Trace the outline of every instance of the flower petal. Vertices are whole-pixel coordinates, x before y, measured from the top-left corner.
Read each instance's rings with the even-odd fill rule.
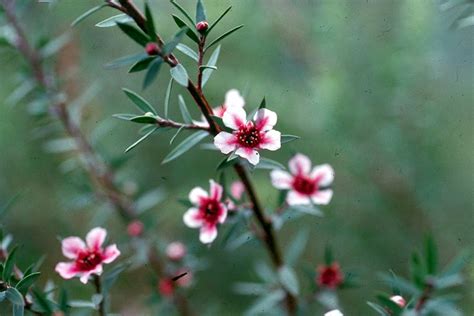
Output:
[[[187,227],[194,228],[201,227],[203,223],[203,219],[199,216],[199,210],[196,208],[191,208],[187,210],[187,211],[183,216],[183,221]]]
[[[83,284],[87,284],[87,283],[89,279],[92,274],[99,275],[101,275],[103,271],[102,265],[100,264],[99,264],[92,270],[86,271],[81,273],[80,280]]]
[[[221,132],[215,136],[214,139],[214,144],[222,153],[227,154],[235,150],[236,149],[237,139],[233,134],[226,132]]]
[[[208,198],[208,194],[205,190],[200,187],[194,187],[190,192],[188,197],[191,203],[192,203],[195,205],[199,205],[202,199]]]
[[[86,242],[88,247],[92,250],[99,250],[104,242],[107,235],[107,231],[104,229],[100,227],[96,227],[89,232],[86,237]]]
[[[272,185],[276,188],[282,190],[290,189],[293,181],[293,177],[287,172],[280,170],[273,170],[270,174]]]
[[[237,130],[243,125],[246,123],[246,114],[245,110],[241,107],[229,107],[225,112],[223,116],[223,121],[224,125],[232,129]]]
[[[260,157],[259,153],[255,150],[251,148],[245,148],[241,147],[236,150],[235,154],[239,156],[248,160],[251,164],[256,165],[258,164]]]
[[[311,168],[311,161],[306,155],[300,154],[296,154],[289,162],[289,168],[292,174],[296,175],[301,174],[305,174],[305,175],[309,173]]]
[[[205,244],[208,244],[213,242],[217,236],[217,226],[215,225],[205,225],[201,227],[200,231],[200,235],[199,237],[201,242]]]
[[[62,240],[62,251],[64,256],[70,259],[75,259],[78,255],[78,254],[86,249],[86,246],[83,240],[78,237],[68,237]]]
[[[288,192],[286,199],[286,200],[289,205],[306,205],[311,203],[311,201],[309,197],[305,195],[303,195],[297,192],[292,190],[293,191]]]
[[[226,206],[223,204],[221,204],[222,210],[219,214],[218,218],[218,222],[221,224],[223,224],[225,221],[227,217],[227,211],[228,213]]]
[[[339,310],[335,309],[336,310],[332,310],[324,314],[324,316],[343,316],[343,315]]]
[[[277,114],[274,112],[270,110],[263,108],[264,109],[259,109],[255,114],[253,119],[255,123],[257,130],[262,131],[266,131],[270,130],[276,125],[277,121]]]
[[[314,204],[321,205],[326,205],[331,201],[333,194],[333,190],[329,189],[324,190],[318,191],[311,196],[311,198]]]
[[[231,188],[230,189],[232,197],[236,199],[236,200],[240,200],[245,190],[245,188],[242,182],[240,181],[235,181],[231,184]]]
[[[213,180],[210,180],[210,198],[215,200],[220,201],[222,197],[223,189],[223,187],[218,183]]]
[[[245,103],[245,101],[238,90],[236,89],[232,89],[228,91],[227,90],[225,97],[225,101],[224,103],[225,107],[235,107],[233,106],[240,107],[244,107]]]
[[[116,245],[116,243],[105,248],[105,250],[102,255],[103,262],[107,264],[111,263],[112,262],[121,254]]]
[[[74,262],[60,262],[55,266],[55,271],[60,274],[61,277],[65,279],[70,279],[77,275],[79,272]]]
[[[281,148],[281,133],[278,131],[274,130],[270,130],[264,134],[264,136],[259,145],[260,148],[269,150],[273,151],[277,150]]]
[[[333,182],[335,173],[332,167],[328,164],[322,164],[324,165],[319,165],[314,167],[311,173],[310,177],[313,179],[318,179],[317,184],[318,182],[318,186],[327,186],[331,184]]]

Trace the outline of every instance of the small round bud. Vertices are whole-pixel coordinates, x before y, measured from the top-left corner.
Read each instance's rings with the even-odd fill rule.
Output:
[[[169,297],[173,295],[174,289],[173,279],[165,278],[160,280],[158,286],[158,290],[161,295],[165,297]]]
[[[140,236],[143,232],[144,228],[144,226],[142,222],[138,220],[133,220],[127,227],[127,231],[128,235],[132,237],[136,237]]]
[[[160,54],[159,53],[159,47],[157,43],[153,42],[148,42],[145,48],[146,53],[151,56]]]
[[[155,115],[151,112],[147,112],[143,115],[152,117]]]
[[[403,308],[404,307],[405,307],[406,303],[405,299],[402,296],[398,295],[394,295],[396,296],[392,296],[391,295],[390,300],[394,302],[398,305]]]
[[[169,244],[166,249],[166,254],[169,259],[174,261],[178,261],[182,259],[186,254],[186,247],[183,243],[176,241]]]
[[[207,21],[201,21],[196,24],[196,28],[200,33],[204,32],[208,29],[209,25]]]
[[[344,276],[338,263],[335,262],[330,265],[322,265],[318,267],[318,276],[315,278],[319,286],[329,288],[335,289],[344,282]]]
[[[185,288],[190,286],[192,282],[193,278],[193,276],[192,272],[188,270],[183,268],[184,269],[179,269],[176,273],[177,276],[185,274],[176,280],[176,284],[180,286],[181,287],[185,287]]]

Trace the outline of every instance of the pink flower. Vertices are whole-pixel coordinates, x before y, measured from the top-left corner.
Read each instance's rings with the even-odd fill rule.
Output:
[[[318,275],[316,279],[317,283],[322,287],[332,288],[334,289],[341,285],[344,279],[344,276],[342,272],[338,263],[335,262],[330,265],[322,265],[318,267]]]
[[[144,226],[142,222],[138,220],[133,220],[127,227],[127,231],[128,235],[132,237],[136,237],[140,236],[143,232]]]
[[[223,190],[222,186],[210,179],[210,195],[200,187],[195,187],[189,194],[189,199],[194,206],[187,211],[183,216],[183,220],[186,225],[191,228],[200,228],[200,241],[205,244],[212,243],[217,236],[217,225],[224,223],[227,216],[227,209],[224,203],[221,201]]]
[[[232,197],[236,200],[240,200],[245,190],[245,188],[242,182],[240,181],[235,181],[231,184],[231,188],[230,191]]]
[[[225,100],[223,104],[217,107],[213,108],[213,115],[222,118],[227,109],[231,107],[244,107],[245,103],[245,101],[238,90],[236,89],[232,89],[228,91],[227,91],[225,96]],[[208,127],[209,125],[204,116],[202,116],[200,121],[194,121],[194,124],[205,127]]]
[[[406,300],[403,297],[399,295],[394,295],[396,296],[392,296],[391,295],[390,300],[394,302],[398,305],[403,308],[403,306],[404,308],[406,304]]]
[[[259,155],[258,150],[265,149],[275,151],[281,147],[281,133],[272,129],[277,121],[277,113],[264,108],[257,111],[252,121],[247,121],[246,117],[246,113],[244,109],[240,107],[230,107],[225,112],[223,116],[223,121],[224,125],[234,130],[232,133],[222,132],[215,136],[214,141],[215,146],[224,154],[228,154],[235,151],[235,154],[248,160],[251,164],[256,165],[259,161]]]
[[[76,276],[79,276],[82,283],[86,284],[91,274],[101,275],[102,271],[102,264],[108,264],[114,261],[120,254],[120,252],[115,244],[109,246],[104,249],[102,248],[102,244],[104,243],[107,233],[105,229],[98,227],[91,230],[86,237],[86,243],[78,237],[68,237],[62,240],[62,251],[65,257],[74,260],[71,262],[61,262],[57,264],[55,270],[65,279],[70,279]]]
[[[176,241],[169,244],[166,249],[166,254],[169,259],[174,261],[178,261],[182,259],[186,254],[186,247],[183,243]]]
[[[312,203],[321,205],[325,205],[329,203],[333,194],[333,190],[326,188],[333,182],[334,176],[334,172],[331,166],[327,164],[316,166],[311,170],[311,162],[309,158],[302,154],[296,154],[289,162],[289,167],[291,174],[281,170],[275,170],[271,172],[271,178],[273,186],[282,190],[289,190],[286,200],[289,205],[293,205],[308,204]]]

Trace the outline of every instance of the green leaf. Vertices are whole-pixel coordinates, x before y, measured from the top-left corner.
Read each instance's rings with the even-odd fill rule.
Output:
[[[110,270],[105,273],[104,274],[101,278],[102,278],[102,294],[107,295],[110,291],[113,285],[116,281],[121,273],[127,269],[130,265],[130,263],[125,263],[116,266]]]
[[[185,44],[179,43],[176,47],[176,49],[191,58],[197,62],[198,62],[198,54]]]
[[[192,25],[197,24],[193,20],[188,12],[177,3],[173,0],[171,0],[172,5],[174,5],[188,20]]]
[[[239,25],[226,32],[217,38],[213,41],[205,48],[204,52],[205,52],[211,47],[218,43],[225,38],[238,30],[244,26],[245,25]]]
[[[78,17],[71,23],[71,27],[73,27],[80,23],[82,21],[89,16],[98,11],[102,8],[107,6],[109,5],[105,3],[100,5],[99,5],[90,9]]]
[[[183,21],[182,19],[175,15],[172,15],[173,19],[179,28],[187,27],[189,29],[186,31],[186,35],[192,40],[196,43],[199,44],[200,41],[196,31]]]
[[[196,145],[209,134],[205,131],[200,131],[191,135],[184,140],[167,155],[164,159],[162,163],[163,164],[165,164],[177,158],[189,150]]]
[[[210,32],[220,21],[232,8],[232,6],[229,7],[221,14],[217,20],[210,25],[206,33],[207,34],[211,33]]]
[[[264,311],[270,313],[273,309],[275,307],[284,299],[285,295],[284,291],[280,289],[276,289],[261,297],[252,304],[250,308],[246,311],[244,315],[247,316],[256,315],[260,315]]]
[[[298,280],[295,273],[294,272],[291,268],[287,266],[283,266],[278,269],[278,274],[279,280],[283,287],[287,290],[292,294],[296,296],[298,295],[299,291],[299,287]]]
[[[28,290],[39,277],[40,276],[40,272],[35,272],[28,275],[21,280],[17,283],[16,288],[18,291],[24,295],[25,295]]]
[[[438,266],[437,257],[437,250],[436,245],[432,237],[433,236],[428,236],[427,238],[426,236],[425,247],[426,265],[427,269],[427,273],[431,275],[435,275],[437,271],[437,264]]]
[[[145,47],[150,41],[148,37],[143,33],[139,30],[133,26],[128,24],[117,22],[116,24],[123,32],[137,43],[142,46]]]
[[[183,119],[185,123],[190,124],[194,123],[193,122],[193,120],[189,112],[183,97],[181,96],[183,95],[179,95],[178,98],[180,111]]]
[[[394,278],[393,276],[385,274],[381,274],[380,276],[381,280],[387,284],[389,286],[393,288],[397,288],[405,295],[418,295],[420,292],[420,290],[410,282],[407,280],[400,277],[398,277]]]
[[[255,169],[265,169],[272,170],[276,169],[285,170],[286,168],[280,163],[276,161],[266,158],[261,157],[259,162],[255,167]]]
[[[288,247],[285,256],[286,262],[289,266],[293,266],[301,255],[305,249],[307,241],[309,237],[309,231],[307,230],[300,230],[299,232]]]
[[[206,11],[204,6],[201,0],[199,0],[197,1],[196,12],[196,23],[207,20],[206,15]]]
[[[130,73],[140,72],[141,71],[147,69],[150,64],[156,57],[149,57],[145,58],[136,62],[128,71]]]
[[[314,205],[294,205],[288,208],[291,210],[292,210],[303,213],[308,214],[315,216],[319,216],[321,217],[325,215]]]
[[[139,144],[147,138],[152,134],[159,128],[157,127],[156,127],[150,131],[135,142],[131,145],[125,150],[126,153],[133,149]]]
[[[188,85],[188,75],[186,70],[182,64],[177,64],[176,66],[170,69],[170,73],[172,77],[176,82],[185,87],[189,86]]]
[[[215,66],[207,65],[202,65],[198,67],[201,69],[209,69],[215,70],[219,69]]]
[[[95,25],[97,27],[103,28],[112,27],[116,26],[117,23],[127,23],[131,21],[133,21],[133,19],[126,14],[119,14],[114,16],[113,16],[106,19],[100,22]]]
[[[145,113],[150,112],[156,115],[157,113],[156,111],[151,104],[149,104],[146,100],[136,93],[126,88],[122,88],[123,91],[132,102],[141,110]]]
[[[207,64],[207,66],[216,66],[217,62],[219,57],[220,51],[221,46],[219,45],[214,51],[211,55]],[[208,69],[204,69],[202,75],[202,87],[204,87],[211,75],[214,70],[211,68],[206,68]]]
[[[259,109],[267,108],[266,107],[266,101],[265,97],[264,97],[261,102],[258,108]]]
[[[136,117],[138,115],[134,114],[113,114],[112,117],[117,118],[122,120],[131,121],[131,119]]]
[[[47,299],[46,295],[35,290],[32,291],[34,299],[34,303],[41,307],[46,315],[51,315],[53,312],[53,306],[51,301]]]
[[[8,282],[10,278],[13,271],[16,259],[16,253],[18,248],[16,245],[10,252],[8,255],[8,256],[5,261],[4,266],[2,277],[5,282]]]
[[[383,316],[390,316],[390,314],[381,306],[375,303],[371,302],[368,301],[367,304],[380,315]]]
[[[127,66],[134,63],[141,61],[144,59],[148,58],[148,56],[146,53],[142,52],[142,53],[135,54],[122,57],[115,60],[106,64],[103,68],[110,69],[115,69],[123,66]]]
[[[469,262],[472,256],[472,254],[470,251],[464,250],[459,255],[454,258],[442,272],[440,276],[443,277],[454,275],[460,272]]]
[[[156,78],[158,74],[163,61],[162,57],[157,57],[150,65],[144,79],[143,85],[143,89],[145,89],[153,83]]]
[[[58,301],[58,305],[59,309],[67,315],[69,314],[69,310],[70,308],[68,302],[68,296],[67,291],[63,288],[62,288],[59,295]]]
[[[420,256],[417,252],[412,254],[411,263],[411,270],[412,278],[415,283],[419,288],[423,288],[424,286],[424,279],[425,275],[423,267],[421,261]]]
[[[71,37],[69,33],[65,33],[55,38],[42,47],[39,53],[42,58],[47,58],[54,55],[55,54],[60,50],[70,41]]]
[[[164,109],[164,114],[165,118],[168,118],[169,109],[169,105],[172,88],[173,82],[174,81],[173,78],[171,78],[168,85],[166,92],[165,98]]]
[[[295,140],[300,139],[300,137],[299,136],[291,135],[281,135],[281,144],[287,143]]]
[[[216,169],[218,171],[224,170],[225,169],[234,165],[239,161],[238,156],[237,156],[234,154],[224,158],[218,165]]]
[[[146,29],[151,41],[155,41],[156,37],[156,33],[154,21],[152,13],[149,7],[148,3],[145,3],[145,9],[146,25]]]
[[[0,302],[4,301],[6,297],[6,291],[2,291],[1,293],[0,291]]]
[[[17,305],[24,306],[25,303],[23,297],[19,291],[16,288],[10,287],[6,290],[6,298],[13,304]]]
[[[383,304],[383,306],[389,309],[391,313],[389,314],[392,316],[399,316],[402,310],[402,309],[397,303],[393,302],[390,298],[383,294],[380,294],[376,296],[379,301]]]
[[[141,116],[136,116],[129,120],[136,123],[145,124],[156,124],[157,120],[156,121],[156,117],[149,115],[145,115]]]
[[[172,52],[182,39],[185,33],[187,32],[188,28],[189,27],[183,27],[176,33],[172,40],[165,44],[162,49],[162,54],[164,55],[168,55],[172,53]]]
[[[23,316],[24,314],[24,305],[20,305],[14,304],[12,307],[12,315],[15,316]]]
[[[144,193],[138,198],[134,204],[135,207],[139,215],[151,209],[164,200],[166,196],[164,190],[160,187],[159,187],[148,191]]]
[[[181,126],[176,132],[170,140],[169,144],[171,145],[174,141],[184,128],[184,126]]]

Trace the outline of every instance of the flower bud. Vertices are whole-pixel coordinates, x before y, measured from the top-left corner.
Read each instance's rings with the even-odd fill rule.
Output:
[[[196,24],[196,28],[200,33],[204,32],[208,29],[209,25],[207,21],[201,21]]]
[[[159,47],[157,43],[153,42],[148,42],[145,48],[146,53],[151,56],[154,55],[158,55],[159,53]]]
[[[165,297],[169,297],[173,295],[174,289],[173,279],[165,278],[159,280],[158,289],[159,293],[163,296]]]
[[[132,237],[136,237],[140,236],[143,232],[144,228],[144,226],[142,222],[138,220],[133,220],[127,227],[127,231],[128,235]]]
[[[151,112],[147,112],[143,115],[146,116],[154,117],[154,114]]]
[[[405,299],[402,296],[398,295],[394,295],[396,296],[392,296],[391,295],[390,300],[394,302],[398,305],[403,308],[404,307],[405,307],[406,303]]]
[[[178,261],[182,259],[186,254],[186,247],[183,243],[176,241],[169,244],[166,249],[166,254],[169,259],[174,261]]]
[[[193,278],[193,276],[192,272],[186,269],[182,268],[183,269],[179,269],[176,273],[177,276],[185,274],[176,280],[176,284],[180,286],[180,287],[184,287],[186,288],[190,286],[192,282]]]
[[[335,262],[330,265],[318,267],[318,271],[317,282],[320,286],[334,289],[343,283],[344,276],[342,272],[338,263]]]
[[[240,181],[234,181],[231,185],[231,194],[234,199],[239,200],[241,199],[243,194],[245,190],[245,188],[242,182]]]

